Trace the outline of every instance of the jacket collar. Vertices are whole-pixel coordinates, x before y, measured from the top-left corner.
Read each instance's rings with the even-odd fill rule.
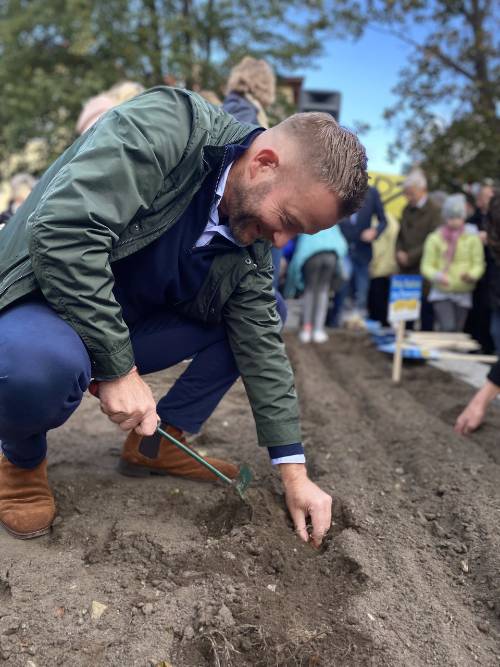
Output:
[[[224,169],[228,164],[238,158],[251,144],[256,137],[265,130],[259,127],[254,129],[237,143],[227,144],[223,146],[208,145],[203,148],[204,159],[211,171],[212,170],[220,168]]]

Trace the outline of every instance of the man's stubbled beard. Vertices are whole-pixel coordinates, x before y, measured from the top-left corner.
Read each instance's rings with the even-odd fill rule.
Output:
[[[228,224],[232,234],[237,242],[246,245],[252,243],[257,239],[253,238],[250,240],[246,237],[245,232],[253,223],[261,224],[262,220],[261,214],[262,208],[261,204],[263,200],[272,189],[273,185],[269,182],[263,182],[250,187],[244,186],[237,182],[233,186],[231,201],[231,208],[228,215]]]

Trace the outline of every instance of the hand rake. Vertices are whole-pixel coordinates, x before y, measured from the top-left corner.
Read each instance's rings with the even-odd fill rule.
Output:
[[[247,465],[241,465],[238,476],[234,479],[229,478],[219,470],[213,466],[201,456],[169,434],[158,425],[157,432],[177,447],[183,451],[209,470],[224,482],[234,488],[242,500],[245,500],[244,495],[253,477],[251,470]]]

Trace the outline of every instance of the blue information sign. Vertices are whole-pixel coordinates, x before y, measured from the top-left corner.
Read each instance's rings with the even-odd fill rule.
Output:
[[[391,278],[389,301],[389,313],[388,318],[391,323],[403,321],[410,321],[418,319],[420,315],[422,289],[423,281],[421,275],[396,275]]]

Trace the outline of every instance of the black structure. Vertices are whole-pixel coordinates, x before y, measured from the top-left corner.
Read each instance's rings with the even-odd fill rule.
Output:
[[[302,90],[300,95],[299,110],[301,112],[319,111],[331,114],[337,121],[339,120],[341,96],[340,92],[329,90]]]

